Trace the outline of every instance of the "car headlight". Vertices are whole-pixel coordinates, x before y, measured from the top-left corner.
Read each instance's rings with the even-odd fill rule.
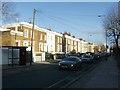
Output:
[[[72,67],[75,65],[71,64]]]
[[[61,64],[62,63],[59,63],[59,67]]]

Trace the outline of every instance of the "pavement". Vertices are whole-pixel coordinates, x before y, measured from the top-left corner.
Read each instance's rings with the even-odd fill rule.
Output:
[[[77,80],[67,87],[70,88],[119,88],[120,90],[120,70],[118,69],[116,60],[114,60],[111,56],[110,59],[109,57],[107,61],[100,62],[102,63],[99,65],[93,70],[85,75],[81,78]]]
[[[50,60],[50,61],[36,62],[32,63],[32,65],[30,65],[30,63],[25,64],[27,65],[12,65],[14,66],[10,65],[2,65],[2,76],[4,77],[14,75],[20,73],[33,71],[38,70],[43,67],[45,67],[49,65],[54,65],[58,64],[59,60]]]
[[[8,70],[13,69],[23,68],[32,67],[37,66],[41,64],[56,64],[62,59],[60,59],[56,60],[44,61],[40,62],[42,61],[38,62],[31,63],[33,64],[30,66],[30,64],[28,63],[25,65],[12,65],[14,66],[10,65],[2,65],[2,70],[6,70],[10,69]]]

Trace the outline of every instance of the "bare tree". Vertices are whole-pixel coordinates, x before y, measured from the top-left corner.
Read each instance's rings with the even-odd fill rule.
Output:
[[[120,30],[119,19],[118,11],[118,7],[115,7],[111,9],[108,13],[104,21],[103,20],[105,31],[106,29],[106,34],[109,39],[111,42],[112,43],[114,43],[117,49],[119,48],[118,43],[120,34]]]
[[[19,14],[15,12],[15,7],[14,3],[10,2],[1,2],[1,4],[0,11],[2,15],[2,20],[1,18],[2,22],[2,23],[6,23],[15,22],[17,17],[19,16]]]

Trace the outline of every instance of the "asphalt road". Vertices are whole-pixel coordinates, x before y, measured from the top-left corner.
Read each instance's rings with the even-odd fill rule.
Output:
[[[28,71],[24,71],[20,73],[18,73],[11,75],[6,76],[2,78],[2,88],[49,88],[58,87],[56,88],[62,87],[68,84],[72,81],[76,79],[77,77],[81,75],[81,76],[85,74],[86,73],[88,73],[100,63],[101,62],[94,64],[83,64],[83,65],[81,70],[73,71],[62,70],[58,70],[58,65],[54,64],[54,65],[47,64],[38,66],[36,70]]]
[[[58,66],[56,65],[43,65],[45,66],[41,66],[40,69],[34,70],[30,71],[32,72],[29,72],[25,71],[27,72],[18,73],[13,75],[7,76],[2,78],[2,83],[3,87],[1,88],[36,88],[47,87],[53,84],[66,77],[74,72],[75,71],[70,72],[72,71],[62,71],[64,70],[60,71],[58,70]]]
[[[84,74],[85,75],[81,77],[74,82],[71,83],[73,84],[69,84],[66,88],[114,88],[118,89],[119,87],[119,71],[116,63],[116,59],[115,61],[112,57],[109,57],[107,61],[105,60],[103,61],[98,65],[93,70],[88,73]]]

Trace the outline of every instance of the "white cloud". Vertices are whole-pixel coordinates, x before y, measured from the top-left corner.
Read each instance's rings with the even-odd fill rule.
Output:
[[[95,34],[104,34],[106,32],[103,30],[88,30],[90,31],[86,30],[85,29],[86,32],[84,33]]]

